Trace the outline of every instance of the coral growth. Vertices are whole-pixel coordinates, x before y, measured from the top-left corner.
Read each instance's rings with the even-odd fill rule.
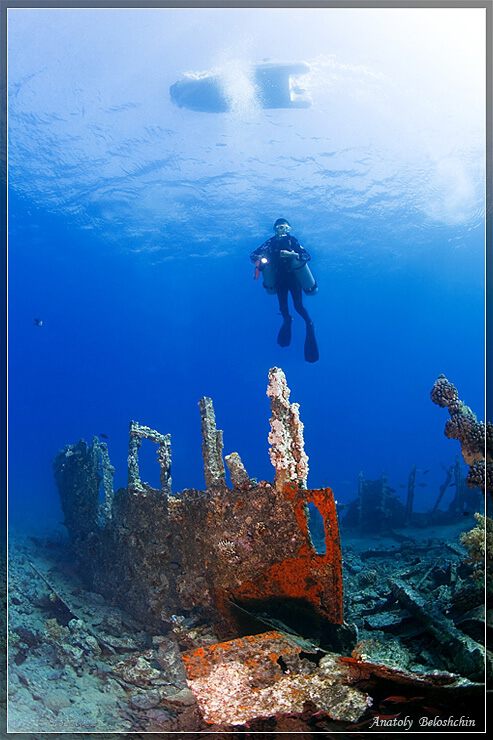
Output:
[[[458,392],[454,385],[443,374],[436,380],[431,392],[431,400],[439,406],[448,408],[451,417],[446,423],[444,432],[446,436],[460,441],[463,458],[470,468],[467,480],[469,487],[479,486],[484,489],[487,482],[491,482],[493,475],[491,468],[493,459],[491,445],[485,445],[486,440],[492,441],[493,435],[491,424],[486,425],[478,419],[471,409],[460,400]],[[492,490],[488,485],[487,490]]]
[[[460,400],[457,389],[441,374],[435,383],[431,392],[432,401],[443,407],[447,407],[451,417],[447,422],[445,428],[445,436],[460,440],[462,454],[469,467],[467,482],[469,487],[479,487],[491,497],[493,490],[493,426],[489,421],[486,425],[478,420],[472,410]],[[477,580],[482,581],[485,576],[485,563],[489,561],[491,566],[493,538],[493,520],[476,512],[475,517],[478,523],[476,527],[462,535],[461,542],[468,549],[471,562],[475,565]],[[486,582],[487,593],[493,594],[493,578],[487,575]]]
[[[269,452],[270,459],[275,471],[275,485],[277,490],[282,490],[285,483],[296,481],[305,489],[308,475],[308,457],[304,451],[303,424],[299,417],[299,403],[289,403],[290,391],[287,384],[284,372],[279,367],[270,368],[267,394],[271,400],[271,409],[272,413],[270,421],[271,429],[268,439],[271,446]]]
[[[459,397],[458,392],[454,385],[447,379],[445,375],[441,374],[433,386],[431,393],[431,398],[434,403],[442,407],[448,407],[455,406],[459,401]]]
[[[492,571],[493,561],[493,519],[477,512],[474,516],[477,522],[476,527],[462,534],[460,540],[468,551],[469,559],[473,565],[475,570],[475,577],[479,582],[483,582],[486,571],[488,593],[493,593],[493,575]]]

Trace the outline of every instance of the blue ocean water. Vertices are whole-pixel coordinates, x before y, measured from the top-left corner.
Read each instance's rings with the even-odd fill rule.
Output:
[[[10,9],[8,18],[9,166],[9,500],[11,524],[29,530],[62,520],[51,468],[53,457],[66,444],[106,434],[117,486],[125,486],[129,420],[133,419],[173,436],[173,490],[203,486],[198,399],[211,395],[227,452],[238,450],[251,477],[272,479],[267,442],[269,407],[265,391],[269,367],[282,366],[304,423],[310,487],[331,486],[340,502],[355,497],[359,472],[372,479],[384,474],[398,491],[415,464],[424,472],[416,508],[426,510],[434,501],[447,468],[460,452],[458,443],[442,435],[447,413],[430,402],[429,391],[441,371],[458,387],[462,399],[482,417],[484,404],[484,10],[430,9],[182,9],[142,10]],[[294,315],[292,347],[278,348],[276,337],[281,321],[276,301],[254,279],[249,253],[272,234],[272,223],[285,216],[311,257],[320,292],[304,301],[315,323],[321,360],[312,366],[303,360],[304,323]],[[310,72],[304,82],[312,103],[304,109],[264,109],[251,85],[251,65],[266,60],[308,63]],[[168,87],[189,71],[219,74],[232,107],[227,113],[195,112],[172,104]],[[157,486],[159,473],[150,441],[141,450],[142,478]]]

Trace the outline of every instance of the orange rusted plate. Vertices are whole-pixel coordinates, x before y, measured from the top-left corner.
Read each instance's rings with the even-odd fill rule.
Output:
[[[343,624],[343,598],[342,557],[335,501],[331,488],[311,490],[300,489],[296,483],[286,483],[283,489],[283,495],[292,508],[302,537],[298,551],[282,560],[269,563],[269,553],[265,552],[264,569],[259,571],[256,578],[240,582],[227,596],[243,601],[250,599],[266,599],[270,597],[282,597],[300,599],[310,603],[319,614],[333,624]],[[310,540],[306,512],[307,502],[313,502],[317,507],[324,520],[325,530],[325,554],[317,554]]]
[[[302,711],[304,695],[296,690],[296,696],[287,688],[285,675],[278,661],[281,655],[287,660],[292,656],[296,658],[301,649],[289,643],[285,636],[274,631],[223,642],[186,652],[182,656],[189,686],[196,698],[204,720],[209,724],[242,724],[258,716],[267,716],[283,711]]]
[[[243,725],[254,719],[273,717],[301,717],[307,706],[311,706],[310,713],[315,714],[319,711],[336,720],[355,722],[366,712],[371,701],[365,692],[343,684],[344,672],[334,676],[332,670],[321,669],[304,654],[301,648],[291,641],[288,636],[276,631],[264,633],[240,638],[188,651],[182,655],[186,671],[188,684],[196,699],[204,721],[209,724],[228,725]]]
[[[223,642],[197,648],[183,653],[181,657],[185,666],[188,680],[193,680],[208,675],[213,666],[239,661],[254,668],[266,659],[273,665],[273,676],[282,677],[282,670],[277,662],[280,656],[288,654],[295,655],[300,653],[301,648],[292,643],[282,634],[276,631],[270,631],[260,634],[247,636]]]

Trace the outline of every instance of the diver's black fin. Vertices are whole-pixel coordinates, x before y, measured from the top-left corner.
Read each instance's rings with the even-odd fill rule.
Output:
[[[281,327],[279,331],[277,339],[277,343],[282,347],[286,347],[290,345],[291,337],[292,317],[288,316],[290,317],[285,318]]]
[[[319,361],[319,352],[314,330],[314,326],[312,322],[311,322],[306,325],[306,335],[304,347],[304,356],[306,361],[312,363]]]

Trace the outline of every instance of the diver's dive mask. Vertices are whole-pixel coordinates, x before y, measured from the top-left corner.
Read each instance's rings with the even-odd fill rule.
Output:
[[[275,232],[277,236],[284,236],[288,234],[291,230],[291,226],[287,223],[283,223],[276,226],[275,227]]]

